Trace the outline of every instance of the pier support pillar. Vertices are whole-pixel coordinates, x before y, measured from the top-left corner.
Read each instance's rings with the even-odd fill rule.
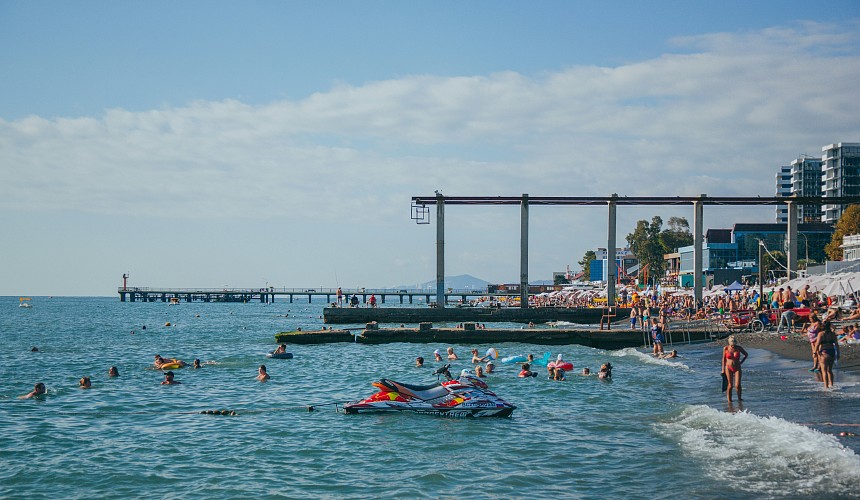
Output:
[[[120,296],[121,302],[126,302],[126,294],[124,293],[120,293]]]
[[[521,205],[521,243],[520,276],[520,308],[527,308],[529,304],[528,277],[528,248],[529,230],[528,226],[529,218],[529,207],[528,194],[523,194]]]
[[[790,280],[797,277],[798,231],[797,202],[787,201],[788,217],[786,237],[787,255],[788,279]]]
[[[437,219],[436,252],[436,297],[437,307],[443,308],[445,304],[444,260],[444,198],[442,194],[437,193],[436,198]]]
[[[703,200],[707,196],[701,193],[702,200],[693,202],[694,208],[694,240],[693,244],[694,248],[694,267],[693,271],[694,275],[693,283],[694,291],[694,298],[697,308],[701,306],[703,291]]]
[[[619,196],[614,193],[611,195],[612,200],[608,202],[608,230],[607,245],[606,264],[607,274],[606,278],[607,282],[607,306],[611,306],[615,305],[616,295],[616,284],[618,277],[618,271],[616,263],[616,236],[617,208],[615,199]]]

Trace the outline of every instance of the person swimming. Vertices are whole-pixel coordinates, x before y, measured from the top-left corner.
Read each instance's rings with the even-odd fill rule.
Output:
[[[598,373],[598,378],[603,379],[612,379],[612,365],[609,363],[604,363],[601,367]]]
[[[486,362],[489,358],[489,356],[482,356],[484,357],[479,356],[478,351],[477,349],[472,349],[471,351],[472,355],[471,362],[477,364]]]
[[[448,347],[447,350],[447,359],[450,360],[458,360],[459,358],[454,351],[453,347]]]
[[[258,369],[258,374],[256,378],[258,380],[261,382],[265,382],[269,380],[270,376],[268,375],[267,370],[265,365],[261,365]]]
[[[442,358],[440,353],[438,349],[436,351],[435,349],[433,353],[435,361],[438,362],[442,361]]]
[[[118,377],[119,375],[118,368],[115,366],[111,366],[109,369],[108,377]]]
[[[481,378],[485,377],[482,367],[479,365],[475,367],[475,373],[476,377]]]
[[[91,387],[91,381],[90,377],[86,376],[83,376],[79,381],[79,387],[82,389],[90,389]]]
[[[518,375],[519,378],[536,377],[537,373],[530,370],[531,365],[528,363],[524,363],[521,370]]]
[[[416,358],[415,366],[418,367],[423,367],[424,365],[424,358],[419,356],[419,357]]]
[[[193,363],[192,368],[196,369],[203,368],[199,359],[194,359]]]
[[[25,395],[19,397],[19,399],[27,399],[39,397],[44,395],[48,392],[44,383],[39,382],[34,385],[34,389],[29,393]]]
[[[175,380],[174,378],[174,374],[172,371],[168,371],[164,373],[164,379],[161,383],[161,385],[174,385],[181,384],[181,382]]]

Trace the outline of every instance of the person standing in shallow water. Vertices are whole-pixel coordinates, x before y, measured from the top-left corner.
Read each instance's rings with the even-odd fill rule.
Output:
[[[834,362],[838,358],[839,348],[837,337],[831,326],[830,321],[824,321],[822,330],[818,334],[814,347],[818,354],[820,368],[825,388],[830,388],[833,384],[833,374],[832,370]]]
[[[740,346],[738,345],[733,334],[728,337],[728,345],[723,349],[722,360],[722,371],[726,376],[728,383],[727,391],[726,391],[728,402],[732,403],[732,392],[734,388],[737,393],[737,400],[742,402],[742,388],[741,384],[742,376],[741,366],[748,356],[748,353]]]

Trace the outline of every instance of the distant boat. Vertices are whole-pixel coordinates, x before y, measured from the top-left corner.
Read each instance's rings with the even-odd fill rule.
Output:
[[[32,308],[31,299],[31,298],[26,297],[23,297],[19,298],[19,307],[24,308]]]

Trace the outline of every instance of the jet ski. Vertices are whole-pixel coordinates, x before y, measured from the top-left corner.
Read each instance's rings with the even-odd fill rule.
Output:
[[[510,417],[517,407],[500,398],[488,388],[487,384],[480,379],[464,373],[456,379],[450,376],[450,364],[437,369],[434,374],[448,378],[445,382],[428,385],[415,385],[402,383],[388,379],[382,379],[371,384],[380,391],[359,401],[344,404],[343,411],[348,414],[396,412],[407,412],[452,417]]]

